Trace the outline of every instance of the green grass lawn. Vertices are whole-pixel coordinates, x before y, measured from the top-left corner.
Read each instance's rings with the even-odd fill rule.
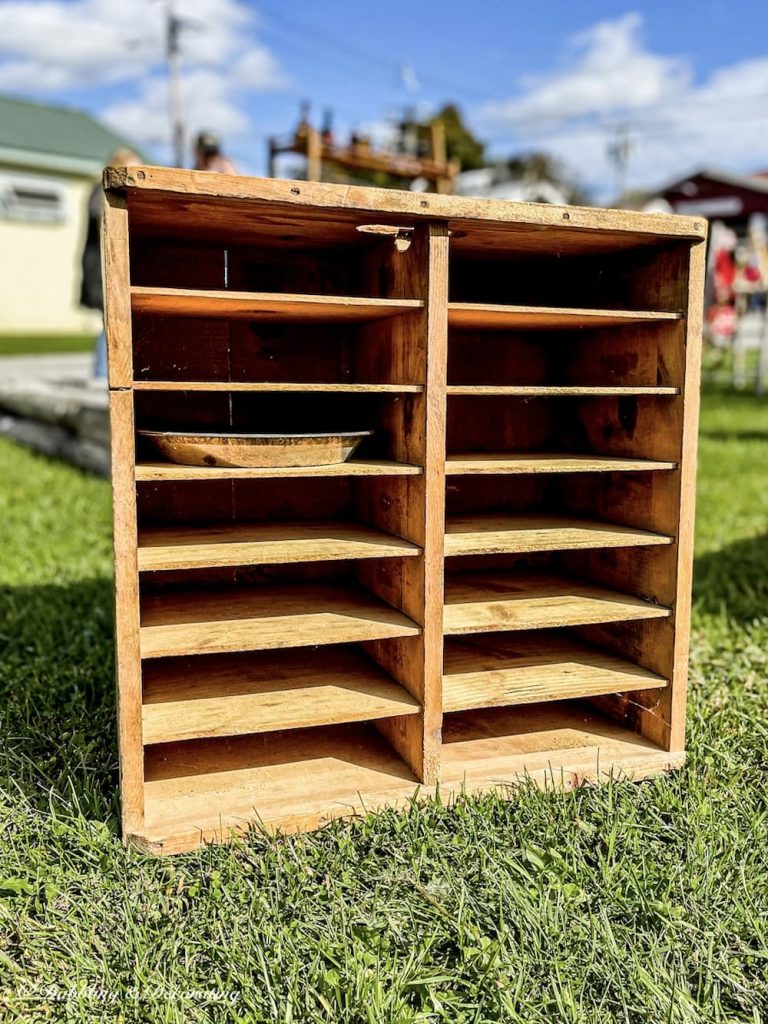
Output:
[[[613,783],[568,794],[521,793],[515,800],[465,799],[452,809],[433,803],[330,826],[315,834],[274,840],[255,835],[248,842],[164,860],[149,859],[122,847],[118,837],[108,484],[2,442],[0,457],[0,1020],[195,1022],[211,1021],[426,1022],[650,1022],[765,1022],[768,1008],[768,403],[723,394],[706,396],[703,416],[688,764],[680,773],[639,784]]]
[[[0,335],[0,356],[11,355],[26,355],[77,352],[89,352],[95,348],[95,334],[88,335],[57,335],[37,336],[15,335]]]

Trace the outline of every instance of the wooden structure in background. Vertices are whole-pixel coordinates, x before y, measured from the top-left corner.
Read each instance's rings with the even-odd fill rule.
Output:
[[[276,156],[285,153],[292,153],[307,157],[307,181],[321,182],[323,164],[328,164],[352,173],[361,171],[383,173],[409,181],[422,178],[429,182],[435,192],[446,194],[453,192],[454,182],[460,170],[460,162],[447,159],[444,126],[438,121],[430,125],[430,156],[426,157],[372,150],[368,141],[362,141],[344,146],[326,142],[319,131],[308,124],[301,124],[294,135],[288,139],[270,138],[268,146],[268,172],[270,177],[276,177]]]
[[[689,622],[704,224],[691,218],[521,204],[131,166],[106,170],[106,283],[114,484],[120,756],[124,835],[149,850],[166,853],[228,838],[257,820],[272,830],[308,829],[337,816],[405,802],[439,784],[443,795],[508,786],[526,775],[541,783],[570,786],[614,772],[640,778],[682,763]],[[138,429],[375,430],[350,463],[314,469],[208,469],[165,464],[136,437]],[[374,224],[398,229],[398,247],[390,236],[358,230]]]

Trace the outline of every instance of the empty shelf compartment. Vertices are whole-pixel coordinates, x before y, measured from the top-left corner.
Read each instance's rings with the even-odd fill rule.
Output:
[[[667,680],[643,667],[588,644],[568,633],[542,631],[533,633],[493,634],[458,640],[447,640],[445,644],[443,687],[443,710],[447,712],[478,708],[532,703],[664,687]]]
[[[609,719],[582,702],[564,701],[551,704],[538,704],[512,708],[481,710],[448,715],[444,721],[443,735],[441,787],[462,786],[470,791],[488,790],[512,786],[529,779],[542,786],[572,787],[585,781],[617,777],[642,778],[683,764],[684,753],[667,752],[623,725]]]
[[[616,524],[576,517],[541,514],[535,515],[508,515],[491,513],[449,517],[446,522],[445,556],[555,551],[560,550],[667,545],[673,539],[661,534]]]
[[[168,526],[145,528],[139,532],[138,565],[140,571],[151,571],[237,565],[393,557],[410,557],[418,555],[420,550],[416,545],[365,524],[348,521],[291,521],[285,522],[221,523],[204,526]]]
[[[489,572],[450,574],[445,582],[444,634],[450,635],[511,630],[536,629],[668,617],[670,609],[604,586],[597,586],[566,575],[527,572]]]
[[[376,598],[363,588],[354,585],[304,584],[284,585],[153,593],[142,599],[140,637],[142,658],[258,650],[352,642],[418,635],[421,629],[405,615]]]
[[[171,853],[190,849],[205,841],[222,840],[255,824],[270,830],[293,831],[314,828],[335,817],[365,812],[382,805],[403,806],[416,792],[419,780],[370,725],[346,725],[219,740],[214,739],[156,746],[146,749],[145,824],[141,835],[133,836],[140,844],[154,852]]]
[[[303,649],[261,653],[164,659],[145,663],[143,675],[143,738],[145,745],[208,737],[231,736],[414,714],[420,712],[419,702],[355,646],[307,651]]]

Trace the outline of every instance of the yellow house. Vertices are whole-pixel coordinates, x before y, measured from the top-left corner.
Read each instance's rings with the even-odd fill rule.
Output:
[[[89,194],[111,152],[128,143],[86,113],[71,109],[0,97],[0,334],[54,334],[97,333],[101,323],[99,314],[80,307],[81,259]]]

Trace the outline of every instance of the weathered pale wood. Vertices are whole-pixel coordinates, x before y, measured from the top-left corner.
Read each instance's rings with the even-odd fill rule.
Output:
[[[345,477],[398,476],[419,475],[422,471],[421,467],[392,461],[380,460],[352,460],[339,464],[311,467],[269,467],[245,468],[185,466],[161,462],[139,462],[135,468],[135,480],[140,481],[164,481],[231,479],[230,480],[308,477]]]
[[[679,393],[679,388],[662,386],[631,386],[627,385],[585,386],[535,385],[487,385],[455,384],[447,387],[447,395],[480,396],[540,397],[619,396],[648,395],[674,395]]]
[[[553,787],[571,788],[584,781],[628,774],[635,779],[681,762],[681,755],[667,754],[659,758],[659,748],[650,741],[586,709],[581,702],[558,703],[474,711],[448,717],[444,729],[442,783],[450,785],[464,779],[468,788],[486,790],[530,778]]]
[[[159,527],[143,529],[139,534],[138,565],[140,571],[200,568],[217,566],[338,560],[343,559],[409,557],[419,556],[420,552],[416,545],[374,528],[353,522],[324,521],[276,522],[267,521],[253,523],[231,522],[207,525],[203,527]]]
[[[666,617],[670,615],[669,609],[619,591],[595,586],[573,578],[552,574],[520,572],[510,573],[489,571],[447,575],[445,588],[444,632],[447,636],[468,633],[545,628],[557,628],[582,624]]]
[[[373,597],[361,588],[314,584],[285,584],[281,586],[231,590],[194,590],[149,595],[142,601],[141,652],[144,658],[191,654],[273,649],[372,640],[388,637],[417,636],[421,629],[406,616]]]
[[[130,391],[110,391],[110,407],[116,603],[115,630],[119,759],[123,831],[130,832],[142,828],[144,812],[143,760],[141,707],[142,689],[139,628],[139,596],[136,546],[137,538],[135,485],[133,479],[134,445],[133,403]],[[118,328],[113,325],[111,340],[116,341]]]
[[[106,191],[105,196],[102,225],[102,259],[104,282],[104,311],[105,329],[108,341],[108,378],[110,387],[128,387],[133,379],[133,364],[130,289],[130,275],[128,229],[128,215],[125,198],[118,194]]]
[[[131,305],[134,313],[184,317],[243,317],[250,320],[279,321],[310,320],[314,322],[362,322],[394,316],[418,310],[423,304],[416,299],[392,299],[293,294],[193,290],[134,286],[131,290]]]
[[[548,473],[620,472],[640,472],[664,470],[673,470],[677,466],[674,462],[646,459],[596,455],[579,455],[568,453],[500,453],[479,452],[448,454],[446,461],[446,475],[472,474]]]
[[[645,732],[668,750],[682,752],[685,747],[685,730],[692,587],[698,427],[699,423],[701,347],[706,243],[703,241],[691,247],[688,256],[688,304],[686,320],[684,364],[683,418],[679,466],[680,486],[680,505],[676,573],[676,599],[674,613],[675,630],[672,683],[669,696],[668,719],[670,724],[668,736],[649,729]]]
[[[587,548],[628,547],[671,544],[673,538],[647,531],[610,523],[566,516],[536,515],[501,515],[485,513],[476,515],[449,517],[446,522],[445,537],[445,555],[480,555],[506,553],[546,551]]]
[[[680,319],[680,313],[628,310],[578,309],[452,302],[448,308],[448,323],[450,327],[460,328],[531,329],[567,329],[625,325],[643,323],[648,324]]]
[[[188,208],[190,199],[199,197],[207,207],[214,206],[207,199],[251,200],[263,209],[284,212],[296,211],[306,221],[316,211],[347,212],[352,215],[374,212],[404,214],[412,218],[432,217],[477,223],[479,229],[484,222],[496,223],[506,231],[507,247],[511,245],[511,234],[521,225],[554,228],[556,232],[530,231],[543,251],[556,251],[559,242],[576,250],[590,242],[620,249],[654,242],[654,236],[701,239],[706,233],[706,222],[699,218],[571,206],[566,209],[550,205],[418,193],[367,187],[212,174],[180,169],[147,166],[123,168],[106,168],[104,175],[105,188],[127,189],[136,196],[146,192],[145,201],[158,192],[182,197]],[[456,243],[471,247],[471,239],[456,238]],[[250,205],[239,201],[235,206],[242,212]],[[162,212],[164,203],[155,201],[153,205]]]
[[[133,428],[115,479],[124,498],[139,483],[143,543],[137,548],[135,507],[121,542],[133,576],[120,591],[126,618],[118,626],[121,732],[123,780],[145,774],[146,821],[126,815],[126,832],[148,849],[170,852],[228,836],[258,817],[270,829],[310,828],[340,814],[403,803],[440,780],[442,795],[512,785],[521,777],[569,786],[624,769],[639,778],[681,763],[689,599],[692,462],[704,221],[606,211],[552,208],[306,183],[253,180],[131,167],[106,176],[123,194],[111,209],[124,277],[114,275],[119,382],[143,429],[213,429],[279,416],[278,403],[302,403],[303,419],[324,418],[324,399],[342,425],[354,403],[377,433],[369,449],[378,457],[331,467],[245,470],[133,463]],[[357,230],[373,221],[410,238],[409,248]],[[129,225],[133,260],[135,372],[131,368],[131,315],[127,263]],[[443,554],[471,573],[449,575],[443,604]],[[478,638],[448,641],[442,682],[443,630]],[[567,700],[571,696],[598,702],[608,718]],[[338,663],[333,643],[360,643],[364,652],[340,651]],[[143,568],[142,621],[137,623],[139,567]],[[454,298],[447,300],[449,231]],[[145,673],[142,707],[139,645]],[[454,515],[444,524],[445,496]]]
[[[305,383],[295,382],[230,382],[186,381],[140,380],[132,382],[134,390],[149,391],[250,392],[279,392],[292,393],[311,392],[349,394],[414,394],[423,393],[423,385],[411,384],[322,383],[314,382]]]
[[[494,635],[446,641],[443,683],[443,706],[445,712],[487,707],[523,704],[666,686],[667,680],[647,669],[588,645],[569,635],[541,631],[531,634]]]
[[[401,609],[423,627],[419,638],[375,643],[369,647],[370,654],[419,699],[424,711],[419,719],[391,719],[376,726],[424,782],[435,783],[439,769],[441,709],[442,602],[445,430],[445,391],[447,344],[448,231],[446,225],[434,224],[415,232],[410,249],[401,254],[387,247],[382,284],[394,294],[423,295],[426,310],[421,318],[406,318],[370,329],[366,345],[360,346],[358,370],[397,379],[417,379],[425,382],[425,395],[411,404],[403,401],[389,407],[383,424],[393,440],[395,457],[424,466],[424,474],[397,492],[394,502],[385,485],[373,486],[358,503],[362,514],[381,527],[416,542],[423,551],[420,560],[365,564],[359,571],[366,585],[385,600]]]
[[[254,824],[269,831],[292,832],[315,828],[336,817],[365,814],[382,806],[405,807],[415,796],[430,797],[434,791],[422,785],[390,747],[366,726],[350,725],[220,741],[214,740],[150,747],[147,752],[147,819],[144,829],[128,837],[143,849],[156,854],[172,854],[237,837]],[[576,702],[567,702],[453,715],[446,720],[439,793],[444,800],[465,792],[506,791],[528,779],[543,788],[571,789],[588,782],[598,782],[610,776],[641,779],[682,764],[685,755],[662,751],[653,743]]]
[[[307,652],[302,650],[266,654],[207,656],[146,663],[144,674],[143,734],[145,745],[208,737],[228,736],[419,714],[419,702],[368,658],[352,649],[340,648]]]

